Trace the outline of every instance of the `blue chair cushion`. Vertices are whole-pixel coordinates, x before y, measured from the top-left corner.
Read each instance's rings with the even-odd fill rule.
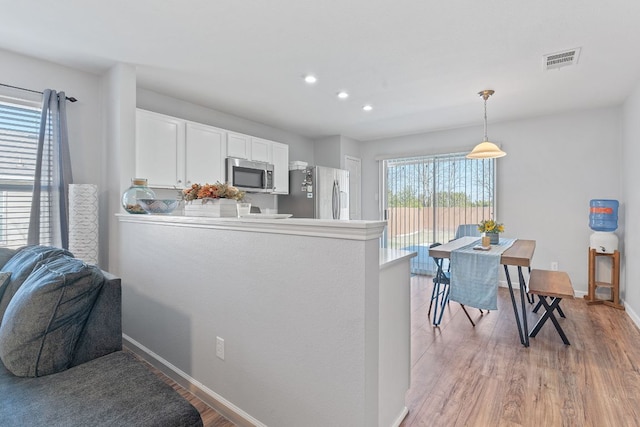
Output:
[[[71,366],[78,340],[97,296],[104,282],[104,276],[96,266],[87,265],[83,261],[63,255],[42,261],[23,283],[9,303],[0,330],[0,358],[7,369],[17,376],[26,377],[38,377],[62,371]]]

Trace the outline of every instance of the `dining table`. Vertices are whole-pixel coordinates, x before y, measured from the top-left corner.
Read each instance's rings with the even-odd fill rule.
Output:
[[[525,294],[527,288],[523,272],[523,267],[530,270],[533,256],[536,244],[535,240],[515,239],[512,245],[501,254],[499,263],[503,266],[514,312],[519,335],[521,343],[524,347],[529,347],[529,340],[526,309]],[[450,259],[452,251],[480,243],[480,237],[465,236],[441,245],[433,247],[429,249],[429,256],[435,258]],[[509,269],[509,267],[516,267],[518,276],[518,281],[520,292],[520,310],[519,312]],[[437,275],[443,274],[442,269],[443,263],[439,263]],[[454,282],[448,286],[455,286]],[[452,269],[456,266],[450,266]]]

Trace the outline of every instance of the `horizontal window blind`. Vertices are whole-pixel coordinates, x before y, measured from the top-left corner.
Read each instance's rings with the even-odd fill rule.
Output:
[[[33,102],[26,101],[16,102],[0,98],[0,246],[16,248],[27,244],[27,237],[34,181],[41,110],[39,105]],[[50,205],[46,199],[41,214],[41,230],[49,230]],[[50,161],[50,153],[45,149],[42,157],[45,162]],[[45,234],[43,244],[50,244],[49,236]],[[42,182],[48,182],[48,177],[43,176]],[[44,167],[43,174],[52,169]],[[47,192],[43,192],[43,197],[48,198]]]
[[[434,265],[428,256],[428,248],[433,242],[445,243],[455,238],[458,230],[473,228],[481,221],[492,217],[495,206],[494,190],[495,186],[495,159],[478,160],[467,159],[464,152],[440,155],[413,157],[385,160],[384,166],[386,218],[388,222],[384,244],[391,248],[405,249],[417,252],[418,256],[412,260],[412,272],[416,274],[431,274]],[[467,223],[470,227],[461,227]]]

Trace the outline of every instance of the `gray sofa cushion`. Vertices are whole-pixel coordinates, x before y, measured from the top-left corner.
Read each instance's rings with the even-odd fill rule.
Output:
[[[97,267],[88,265],[80,260],[63,255],[41,261],[20,287],[7,307],[0,329],[0,357],[6,368],[15,375],[33,377],[47,375],[67,369],[71,365],[80,333],[83,329],[96,297],[104,282],[104,277]]]
[[[9,283],[11,276],[11,272],[6,272],[0,271],[0,289],[1,289]]]
[[[0,365],[0,424],[4,427],[40,426],[54,427],[151,426],[176,427],[202,426],[201,416],[194,407],[132,356],[123,352],[115,352],[59,373],[39,378],[22,378],[13,376]]]
[[[0,247],[0,270],[17,252],[17,250],[4,247]]]
[[[40,261],[53,257],[62,255],[73,256],[70,252],[60,248],[45,246],[27,246],[20,249],[3,265],[2,270],[3,271],[12,273],[11,280],[4,287],[0,287],[0,324],[3,316],[10,301],[24,281],[29,275]],[[8,252],[5,255],[12,253]]]

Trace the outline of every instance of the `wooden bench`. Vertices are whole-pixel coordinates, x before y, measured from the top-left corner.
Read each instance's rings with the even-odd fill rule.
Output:
[[[551,320],[563,341],[565,345],[570,345],[569,341],[553,313],[556,309],[561,317],[565,317],[559,306],[560,302],[563,298],[574,298],[574,290],[570,279],[567,273],[559,271],[553,271],[533,269],[530,275],[528,293],[539,296],[539,302],[534,311],[538,310],[540,306],[545,307],[545,312],[529,334],[529,337],[535,337],[545,322],[549,319]],[[547,297],[551,298],[551,303],[547,302]]]

